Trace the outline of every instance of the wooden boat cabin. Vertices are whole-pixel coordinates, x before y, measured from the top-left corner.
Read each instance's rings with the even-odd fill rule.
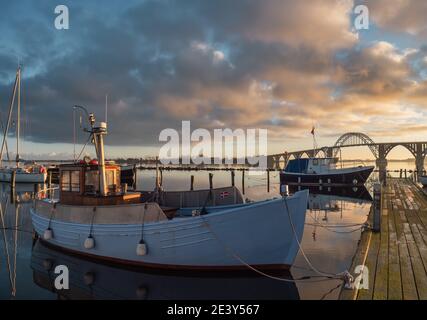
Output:
[[[101,189],[100,172],[98,163],[95,159],[90,161],[83,161],[71,164],[64,164],[59,166],[60,203],[68,205],[92,205],[96,206],[103,205],[114,205],[121,204],[140,203],[141,194],[138,192],[127,192],[126,185],[120,185],[120,166],[113,163],[105,163],[105,174],[106,178],[105,195],[100,192]]]

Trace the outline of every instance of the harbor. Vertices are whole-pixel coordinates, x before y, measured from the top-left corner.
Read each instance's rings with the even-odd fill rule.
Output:
[[[34,244],[29,210],[32,205],[33,185],[22,185],[17,188],[18,200],[11,204],[9,184],[2,184],[2,209],[5,229],[1,230],[0,252],[3,261],[9,261],[10,265],[2,264],[0,275],[2,299],[24,299],[36,296],[43,299],[56,299],[60,297],[74,299],[190,299],[196,297],[202,299],[285,299],[337,299],[342,281],[338,280],[317,281],[316,275],[307,264],[300,252],[290,273],[278,274],[279,278],[289,279],[288,282],[274,280],[259,275],[249,270],[242,275],[236,274],[223,275],[213,274],[201,274],[195,275],[152,272],[115,265],[110,265],[72,255],[47,247],[38,241]],[[326,188],[316,195],[313,189],[307,209],[306,224],[302,241],[303,247],[314,265],[320,268],[336,273],[349,266],[359,238],[359,231],[347,232],[359,227],[336,228],[337,225],[363,224],[369,211],[372,199],[366,189],[327,190]],[[280,187],[278,173],[271,173],[270,193],[266,191],[267,176],[251,177],[246,174],[245,181],[246,188],[245,197],[254,201],[280,196]],[[191,182],[187,173],[180,171],[164,171],[163,184],[166,190],[189,190]],[[53,267],[64,263],[70,266],[70,285],[72,289],[68,291],[55,290]],[[137,189],[150,189],[155,185],[156,175],[154,170],[142,170],[137,173]],[[209,172],[194,171],[194,189],[199,190],[209,188]],[[230,173],[226,171],[214,171],[213,186],[220,188],[230,185]],[[236,186],[241,187],[241,173],[236,171]],[[311,280],[293,280],[313,276]],[[117,277],[109,277],[112,271]],[[329,225],[330,229],[324,227],[320,225]]]
[[[399,1],[392,5],[385,0],[276,1],[179,0],[77,1],[64,0],[60,5],[50,1],[3,2],[0,6],[0,253],[0,304],[8,300],[115,300],[139,300],[136,307],[162,318],[190,317],[268,318],[267,313],[288,315],[287,300],[300,309],[321,313],[320,309],[301,306],[312,299],[331,313],[342,314],[323,299],[342,306],[366,302],[377,307],[376,301],[427,301],[427,6],[416,0]],[[109,303],[121,317],[126,308]],[[34,316],[38,308],[25,308]]]

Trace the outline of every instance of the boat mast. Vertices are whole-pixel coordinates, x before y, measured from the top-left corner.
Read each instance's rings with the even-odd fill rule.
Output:
[[[107,189],[106,177],[105,168],[105,162],[104,147],[103,136],[107,134],[107,124],[104,122],[100,122],[98,127],[94,127],[95,122],[95,118],[92,112],[89,116],[89,120],[92,126],[92,132],[94,139],[95,147],[97,155],[98,161],[98,166],[100,182],[100,192],[102,196],[106,196],[108,192]]]
[[[10,103],[8,117],[5,128],[4,127],[2,146],[0,152],[0,165],[2,162],[4,149],[7,142],[6,142],[8,131],[10,126],[10,122],[12,114],[13,107],[15,99],[17,89],[18,85],[18,81],[20,73],[20,67],[19,67],[17,72],[13,89],[13,92]]]
[[[16,144],[16,166],[18,169],[20,160],[19,151],[20,131],[20,99],[21,93],[20,95],[21,87],[21,68],[22,67],[18,66],[18,73],[17,75],[18,79],[18,83],[17,102],[17,118],[16,135],[17,139]]]

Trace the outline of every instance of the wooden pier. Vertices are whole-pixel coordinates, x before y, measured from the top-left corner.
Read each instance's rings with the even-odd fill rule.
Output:
[[[366,290],[362,284],[358,289],[347,289],[343,287],[339,299],[347,300],[427,300],[427,194],[412,181],[405,179],[387,179],[387,186],[383,186],[381,198],[381,231],[377,233],[368,230],[363,232],[349,272],[354,275],[356,266],[363,265],[367,267],[369,282]],[[368,220],[372,225],[373,217],[373,210],[372,209]]]

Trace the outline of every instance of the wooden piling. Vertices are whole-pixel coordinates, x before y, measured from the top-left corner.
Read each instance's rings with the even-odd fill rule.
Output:
[[[137,176],[137,168],[135,163],[133,166],[133,182],[132,186],[133,190],[136,190]]]
[[[267,191],[269,194],[270,190],[270,172],[268,168],[267,170]]]
[[[403,170],[401,167],[400,172],[400,178],[402,178]]]
[[[15,189],[16,183],[16,171],[14,170],[12,170],[11,175],[10,184],[12,189]]]
[[[194,175],[191,175],[190,180],[190,190],[193,191],[194,189]]]
[[[10,194],[11,199],[10,197],[11,204],[14,204],[16,200],[16,188],[15,190],[16,184],[16,172],[14,169],[11,173],[10,184],[11,187]]]
[[[212,189],[213,189],[213,174],[211,173],[209,173],[209,188]]]
[[[245,194],[245,170],[242,170],[242,194]]]
[[[231,184],[234,188],[235,184],[235,173],[234,169],[232,170],[231,171]]]

